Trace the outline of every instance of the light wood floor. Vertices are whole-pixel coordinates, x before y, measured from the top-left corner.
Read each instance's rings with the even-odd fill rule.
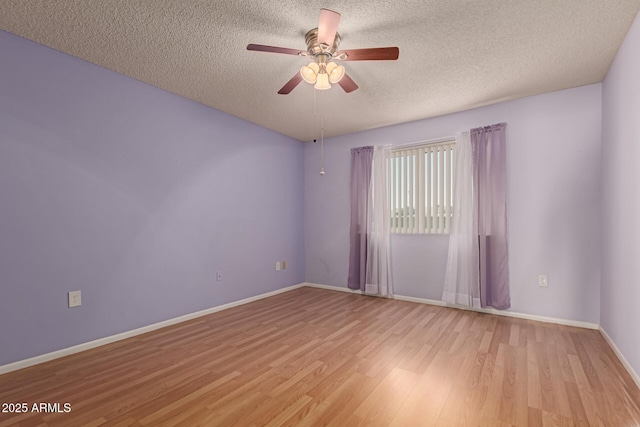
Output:
[[[311,288],[303,288],[33,367],[0,376],[0,402],[71,403],[71,413],[0,414],[0,425],[50,426],[228,425],[445,426],[640,426],[640,392],[597,330],[595,331],[399,301],[394,301]]]

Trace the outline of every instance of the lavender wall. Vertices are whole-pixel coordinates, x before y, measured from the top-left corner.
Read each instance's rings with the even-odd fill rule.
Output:
[[[478,126],[507,121],[510,276],[513,311],[595,323],[599,322],[600,244],[600,198],[601,84],[587,86],[518,100],[440,117],[342,136],[325,141],[326,176],[319,177],[320,148],[318,143],[305,146],[305,229],[306,281],[346,288],[349,242],[349,148],[366,145],[399,144],[448,136]],[[445,236],[421,236],[393,235],[392,240],[393,273],[396,294],[421,298],[441,299],[448,243]],[[538,288],[536,278],[539,273],[549,274],[549,288]]]
[[[0,31],[0,292],[0,365],[67,347],[302,282],[304,278],[303,181],[304,148],[301,142],[77,59]],[[82,290],[82,307],[67,309],[67,291]],[[274,262],[287,259],[287,269],[276,273]],[[217,269],[224,273],[223,283],[214,280]]]
[[[640,72],[640,14],[635,20],[612,65],[603,84],[602,133],[602,195],[603,239],[601,305],[601,324],[636,372],[640,374],[640,335],[638,328],[640,317],[638,306],[640,299],[640,264],[637,259],[640,252],[640,84]]]

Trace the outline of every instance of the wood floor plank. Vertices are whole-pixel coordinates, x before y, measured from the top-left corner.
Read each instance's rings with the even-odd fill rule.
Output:
[[[225,425],[444,426],[640,426],[640,391],[599,332],[539,322],[312,288],[301,288],[77,354],[0,376],[0,402],[69,402],[72,410],[68,413],[0,413],[0,426],[62,426]]]
[[[542,415],[542,410],[538,408],[528,407],[528,418],[527,425],[530,427],[541,427],[543,426]]]
[[[486,357],[486,353],[476,352],[468,354],[459,370],[453,386],[437,421],[437,426],[456,426],[473,425],[485,402],[487,387],[480,380],[482,368]]]
[[[419,378],[417,374],[398,368],[394,368],[389,373],[363,402],[355,409],[354,414],[357,418],[347,423],[347,425],[358,422],[370,426],[382,426],[389,425],[393,419],[408,395],[416,385]]]
[[[435,425],[450,393],[459,369],[462,365],[464,359],[459,356],[453,356],[441,351],[433,360],[426,372],[421,377],[392,421],[391,425],[399,426],[415,425],[418,421],[424,425]]]
[[[313,402],[313,398],[307,395],[303,395],[292,403],[286,406],[281,410],[277,414],[273,419],[269,420],[261,420],[263,425],[270,427],[274,426],[278,426],[287,425],[287,421],[289,421],[295,414],[300,412],[312,402]]]
[[[529,340],[526,347],[527,351],[527,393],[528,407],[542,410],[542,394],[540,380],[540,370],[538,363],[536,352],[536,342]],[[540,412],[540,422],[542,420]]]
[[[568,397],[573,420],[576,426],[589,426],[589,421],[585,411],[581,396],[575,383],[565,382],[565,385]]]

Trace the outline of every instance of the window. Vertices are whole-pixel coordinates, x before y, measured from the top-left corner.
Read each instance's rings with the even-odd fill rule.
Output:
[[[453,181],[455,140],[450,139],[435,143],[406,147],[400,147],[393,150],[391,155],[390,176],[391,232],[407,234],[444,234],[449,233],[453,209]]]

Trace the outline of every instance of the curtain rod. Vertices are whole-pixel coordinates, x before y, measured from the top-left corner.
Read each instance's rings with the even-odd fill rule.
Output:
[[[406,148],[414,146],[418,146],[422,145],[439,143],[454,140],[456,140],[456,135],[451,136],[436,138],[427,140],[423,140],[406,143],[401,144],[392,146],[394,149],[399,148]]]

